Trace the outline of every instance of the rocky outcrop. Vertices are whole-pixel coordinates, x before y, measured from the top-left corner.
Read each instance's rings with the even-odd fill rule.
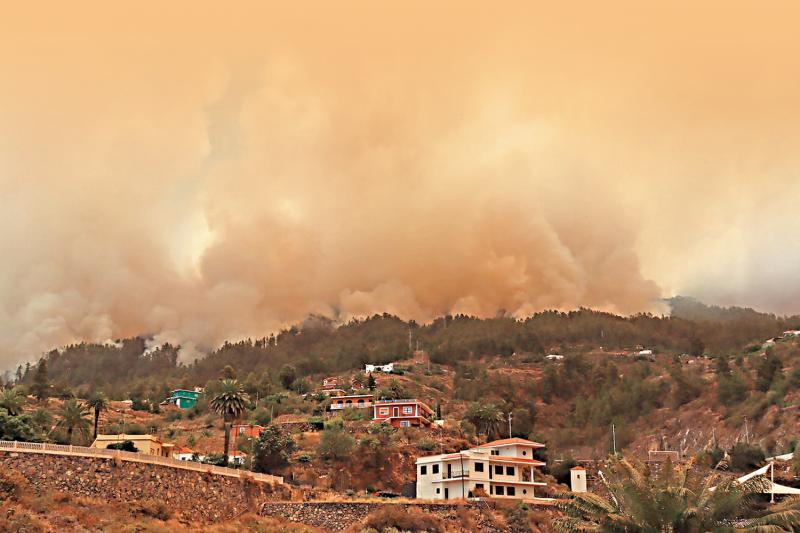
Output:
[[[0,469],[9,469],[23,475],[37,492],[52,490],[63,491],[75,495],[129,503],[154,502],[163,502],[171,514],[179,519],[199,523],[211,523],[227,519],[249,511],[257,511],[262,503],[270,499],[286,499],[288,487],[255,482],[245,474],[243,478],[237,478],[178,469],[157,465],[120,461],[111,458],[64,456],[30,453],[0,452]]]
[[[447,522],[458,524],[462,523],[459,511],[468,508],[475,509],[475,505],[467,504],[417,504],[382,502],[322,502],[280,503],[268,502],[261,506],[260,515],[265,516],[270,516],[283,519],[292,522],[301,523],[332,531],[342,531],[357,523],[361,522],[369,515],[386,506],[398,506],[406,509],[415,508],[426,513],[433,514]],[[479,520],[474,533],[493,532],[498,531],[489,520]]]

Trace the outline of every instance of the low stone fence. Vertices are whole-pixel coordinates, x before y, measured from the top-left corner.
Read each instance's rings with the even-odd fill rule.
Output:
[[[465,509],[479,509],[475,504],[425,504],[382,502],[305,502],[299,503],[279,502],[269,502],[262,504],[260,512],[261,516],[272,516],[292,522],[300,523],[332,531],[341,531],[361,522],[369,515],[378,510],[387,506],[398,506],[404,509],[416,508],[426,513],[434,514],[445,521],[460,523],[459,511]],[[497,531],[492,524],[483,521],[476,525],[477,530],[472,533]]]
[[[183,461],[171,458],[144,454],[140,453],[79,446],[11,441],[0,441],[0,451],[6,451],[26,453],[38,453],[54,455],[93,457],[107,458],[139,463],[153,464],[180,469],[238,478],[242,476],[241,470],[217,466],[208,465],[192,461]],[[255,481],[271,483],[283,483],[283,478],[266,474],[246,472]]]
[[[257,512],[262,504],[269,499],[287,499],[291,491],[287,485],[255,482],[246,472],[241,478],[162,465],[120,460],[115,457],[86,456],[48,453],[21,453],[17,451],[0,451],[0,470],[7,469],[21,473],[38,494],[51,490],[123,504],[135,509],[136,504],[151,502],[162,503],[171,515],[179,519],[204,524],[227,520],[245,512]]]

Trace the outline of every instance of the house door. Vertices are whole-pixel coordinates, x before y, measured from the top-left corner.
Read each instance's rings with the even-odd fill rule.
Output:
[[[393,410],[393,415],[394,417],[398,417],[399,415],[399,407],[394,407]]]
[[[450,479],[452,476],[452,465],[448,463],[447,466],[447,479]]]
[[[450,489],[446,488],[444,490],[444,499],[449,499],[449,490]]]

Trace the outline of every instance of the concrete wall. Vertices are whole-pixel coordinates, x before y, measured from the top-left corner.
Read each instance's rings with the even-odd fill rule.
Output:
[[[0,452],[0,467],[16,471],[25,476],[36,491],[54,490],[68,492],[75,495],[92,497],[108,501],[130,502],[150,500],[167,502],[177,517],[200,523],[212,523],[230,518],[247,511],[257,511],[260,505],[269,499],[288,499],[288,488],[224,476],[178,469],[157,465],[118,461],[103,458],[53,455],[32,453]]]

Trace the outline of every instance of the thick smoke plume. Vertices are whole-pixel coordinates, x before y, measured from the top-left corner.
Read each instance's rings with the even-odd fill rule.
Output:
[[[527,3],[491,13],[462,3],[454,10],[411,2],[380,11],[374,3],[338,3],[311,11],[258,3],[239,13],[171,4],[133,14],[104,5],[61,13],[11,12],[0,23],[0,192],[4,201],[0,216],[0,362],[7,366],[75,340],[103,341],[141,333],[183,345],[187,359],[227,339],[260,336],[314,312],[342,319],[385,311],[422,321],[445,312],[522,316],[541,309],[585,306],[625,313],[654,310],[659,296],[684,291],[724,303],[747,303],[778,311],[797,311],[797,243],[798,153],[798,57],[791,15],[728,9],[731,18],[720,23],[714,10],[687,12],[677,5],[649,14],[635,4],[579,14]]]

